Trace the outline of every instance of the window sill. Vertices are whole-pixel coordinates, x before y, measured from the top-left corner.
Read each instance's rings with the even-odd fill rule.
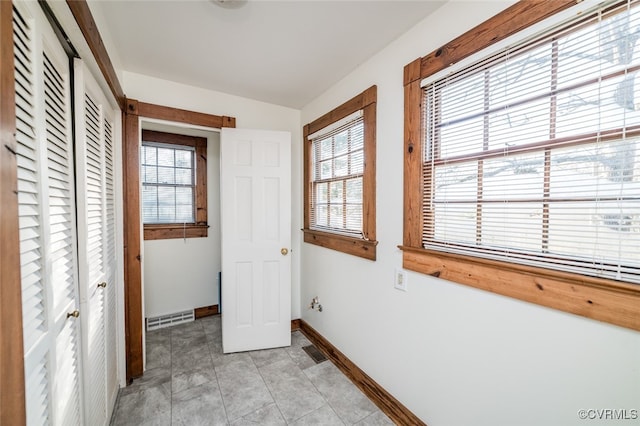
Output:
[[[209,226],[206,224],[144,224],[144,240],[176,239],[189,238],[193,238],[208,237],[208,230]]]
[[[357,238],[309,229],[303,229],[304,235],[304,242],[316,245],[341,252],[371,260],[376,260],[376,251],[377,241],[366,240]]]
[[[510,297],[635,330],[640,331],[640,285],[632,284],[527,266],[429,250],[404,246],[398,246],[403,252],[403,268]]]

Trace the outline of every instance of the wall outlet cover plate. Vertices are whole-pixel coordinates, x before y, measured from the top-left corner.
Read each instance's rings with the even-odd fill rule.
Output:
[[[394,279],[394,288],[395,288],[402,291],[407,291],[407,283],[408,279],[407,277],[407,273],[404,269],[396,268],[394,272],[395,272]]]

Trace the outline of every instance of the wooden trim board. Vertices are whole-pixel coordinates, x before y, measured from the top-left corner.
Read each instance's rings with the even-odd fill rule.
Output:
[[[409,426],[411,425],[422,426],[427,425],[370,377],[319,333],[307,323],[303,319],[299,320],[300,331],[335,365],[368,397],[393,421],[397,424]]]
[[[195,319],[203,318],[204,317],[211,316],[219,314],[219,309],[217,304],[213,305],[197,308],[194,309],[194,315]]]
[[[300,322],[303,320],[299,319],[295,319],[291,320],[291,330],[292,332],[300,330]]]
[[[137,113],[137,103],[127,102],[127,112],[123,114],[123,185],[124,247],[125,325],[126,379],[128,384],[133,379],[143,375],[143,336],[142,292],[141,235],[140,204],[139,141],[139,117]]]
[[[125,96],[112,63],[101,37],[96,23],[91,13],[88,3],[84,0],[67,0],[67,4],[91,51],[107,83],[121,110],[124,110],[125,104]]]

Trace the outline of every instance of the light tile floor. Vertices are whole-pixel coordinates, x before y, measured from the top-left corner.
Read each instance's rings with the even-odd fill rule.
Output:
[[[259,425],[263,426],[288,425],[394,425],[391,421],[348,379],[328,360],[317,365],[301,348],[311,343],[299,332],[292,333],[292,347],[223,355],[222,350],[220,316],[211,316],[189,323],[147,333],[146,341],[147,369],[144,376],[121,390],[111,423],[113,426],[136,425],[164,425],[185,426],[208,425]]]

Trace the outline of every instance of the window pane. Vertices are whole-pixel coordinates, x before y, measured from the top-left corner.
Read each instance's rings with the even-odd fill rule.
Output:
[[[506,107],[490,115],[488,134],[489,134],[488,145],[488,150],[503,149],[508,149],[512,147],[548,140],[550,137],[550,103],[548,98],[530,101],[523,104],[511,107]]]
[[[320,158],[318,159],[323,160],[328,159],[332,157],[332,140],[330,137],[319,142],[320,146]]]
[[[362,182],[362,178],[357,178],[355,179],[351,179],[346,181],[346,199],[347,203],[363,203]]]
[[[175,188],[176,200],[176,204],[186,205],[193,206],[193,191],[191,187],[179,187]],[[194,209],[191,207],[192,211]]]
[[[633,197],[640,197],[640,151],[637,140],[628,140],[599,144],[591,144],[554,150],[551,156],[552,167],[550,174],[550,194],[552,198],[559,199],[588,197],[594,199]]]
[[[355,174],[362,174],[364,171],[364,150],[358,150],[350,154],[350,159],[351,165],[350,174],[354,175]]]
[[[434,210],[434,230],[433,239],[440,241],[445,241],[451,243],[466,243],[475,244],[476,238],[476,206],[467,204],[436,204]]]
[[[485,78],[484,73],[475,73],[449,81],[449,79],[444,79],[440,86],[441,90],[441,96],[439,100],[440,106],[435,106],[435,111],[440,117],[439,122],[444,123],[463,120],[466,117],[482,112],[484,109],[484,100],[483,96],[485,89]]]
[[[171,206],[164,205],[158,206],[158,223],[172,223],[176,222],[176,216],[175,211],[176,213],[175,205],[169,205]]]
[[[190,223],[194,222],[193,213],[193,209],[191,204],[185,205],[180,204],[176,204],[176,222],[181,222]]]
[[[142,201],[143,219],[143,223],[152,223],[157,222],[157,187],[153,186],[143,186],[142,191]]]
[[[525,155],[514,155],[490,159],[483,161],[483,176],[482,197],[486,200],[508,200],[531,199],[541,199],[544,192],[544,153],[539,153]]]
[[[328,183],[318,183],[320,184],[316,184],[316,201],[319,203],[327,203],[328,201]]]
[[[162,187],[158,187],[158,202],[159,206],[166,206],[175,205],[175,187],[166,187],[160,186]]]
[[[335,158],[334,162],[335,162],[334,176],[339,177],[344,176],[348,174],[348,156],[344,155],[343,156]]]
[[[640,207],[637,202],[613,202],[604,202],[553,203],[550,207],[549,236],[549,249],[551,253],[568,255],[572,257],[592,258],[601,261],[606,261],[615,263],[618,258],[624,259],[624,265],[640,266]]]
[[[343,199],[343,181],[338,181],[334,182],[330,182],[330,199],[331,203],[342,203]]]
[[[158,177],[157,179],[158,183],[165,184],[175,184],[175,169],[172,167],[158,167]]]
[[[352,205],[346,204],[346,219],[347,221],[346,228],[353,231],[362,231],[362,205]]]
[[[174,167],[175,165],[174,158],[174,154],[175,150],[167,148],[157,148],[157,160],[159,166],[163,166]]]
[[[632,125],[640,124],[640,112],[634,111],[636,99],[634,99],[633,82],[627,87],[626,77],[617,77],[602,83],[601,85],[593,84],[563,93],[558,98],[557,137],[565,137],[574,134],[594,133],[600,130],[619,128]]]
[[[542,244],[542,215],[543,207],[542,203],[523,203],[511,202],[507,204],[501,203],[483,204],[481,214],[481,240],[483,245],[498,248],[503,248],[507,247],[527,251],[540,252]]]
[[[320,163],[320,179],[328,179],[332,177],[332,162],[331,160],[327,160]]]
[[[193,185],[193,169],[189,169],[175,168],[175,184],[182,185]]]
[[[334,140],[335,148],[334,156],[342,155],[346,153],[348,149],[348,131],[346,130],[334,136]]]
[[[451,165],[437,166],[435,172],[435,188],[434,201],[440,202],[466,200],[475,200],[478,193],[478,166],[477,162],[466,162]]]
[[[144,146],[142,147],[143,151],[143,160],[145,164],[152,165],[156,165],[157,163],[157,148],[148,146]]]
[[[329,226],[335,228],[344,229],[343,205],[330,205],[330,215]]]
[[[188,168],[192,168],[192,158],[195,152],[187,150],[176,150],[175,155],[175,166],[178,167]]]
[[[315,221],[317,226],[328,226],[328,206],[325,204],[317,204],[315,210]]]
[[[444,125],[440,130],[440,141],[441,145],[440,158],[446,158],[472,154],[482,150],[484,139],[484,121],[483,117],[476,117],[471,119],[448,125]]]
[[[157,173],[157,167],[153,166],[143,166],[142,170],[143,174],[143,183],[156,183],[158,182]]]

